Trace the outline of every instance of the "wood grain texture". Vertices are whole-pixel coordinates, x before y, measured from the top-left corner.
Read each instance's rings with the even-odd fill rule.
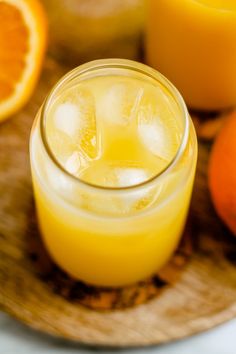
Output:
[[[38,88],[27,107],[12,120],[0,125],[0,306],[6,311],[37,330],[92,345],[113,346],[141,346],[157,344],[179,339],[210,328],[230,319],[236,315],[236,239],[232,237],[216,216],[211,204],[208,192],[206,176],[210,143],[201,143],[199,149],[199,160],[191,210],[187,230],[181,246],[169,264],[156,276],[134,286],[119,290],[101,289],[90,287],[69,278],[52,263],[40,242],[35,221],[34,208],[29,167],[28,144],[30,130],[35,114],[50,88],[66,69],[62,68],[53,61],[48,59]]]

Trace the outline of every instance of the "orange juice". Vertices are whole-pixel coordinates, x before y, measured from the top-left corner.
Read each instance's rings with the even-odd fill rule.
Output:
[[[146,278],[154,273],[165,264],[177,246],[183,230],[191,194],[196,163],[197,145],[194,129],[181,96],[169,82],[157,72],[141,64],[126,60],[101,60],[84,65],[71,72],[55,87],[38,115],[32,130],[30,149],[33,181],[40,229],[46,246],[56,263],[72,276],[90,284],[105,286],[123,286]]]
[[[146,44],[147,54],[147,60],[149,64],[159,70],[171,80],[179,89],[188,105],[192,108],[206,110],[219,110],[236,105],[236,2],[232,0],[149,0],[149,4],[147,28],[147,40]]]

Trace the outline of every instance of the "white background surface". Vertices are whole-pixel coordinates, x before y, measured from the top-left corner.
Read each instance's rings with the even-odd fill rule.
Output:
[[[34,332],[18,322],[4,314],[0,312],[0,354],[79,354],[102,353],[109,354],[113,353],[118,354],[188,354],[236,354],[236,320],[232,321],[206,333],[181,341],[169,345],[146,349],[139,349],[117,351],[105,350],[100,350],[84,348],[71,344],[60,339],[51,338],[51,337]]]

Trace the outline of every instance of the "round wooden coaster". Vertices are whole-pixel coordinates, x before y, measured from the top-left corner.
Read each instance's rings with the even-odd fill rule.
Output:
[[[43,76],[36,93],[26,108],[12,120],[0,125],[0,280],[0,306],[6,311],[32,327],[41,331],[91,345],[114,346],[141,346],[157,344],[185,337],[210,328],[227,320],[236,315],[236,242],[217,217],[212,207],[208,193],[206,175],[209,147],[209,143],[200,143],[198,168],[189,222],[182,244],[168,265],[156,276],[133,286],[117,290],[94,288],[73,280],[52,264],[40,241],[36,227],[28,155],[28,141],[31,124],[38,108],[52,84],[61,76],[65,69],[49,59],[46,64]]]

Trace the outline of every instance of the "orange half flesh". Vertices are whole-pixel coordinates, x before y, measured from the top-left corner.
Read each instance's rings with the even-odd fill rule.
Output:
[[[37,0],[5,0],[0,2],[0,94],[0,121],[15,113],[19,109],[27,102],[37,82],[43,59],[46,45],[47,31],[47,24],[44,12],[40,4]]]

